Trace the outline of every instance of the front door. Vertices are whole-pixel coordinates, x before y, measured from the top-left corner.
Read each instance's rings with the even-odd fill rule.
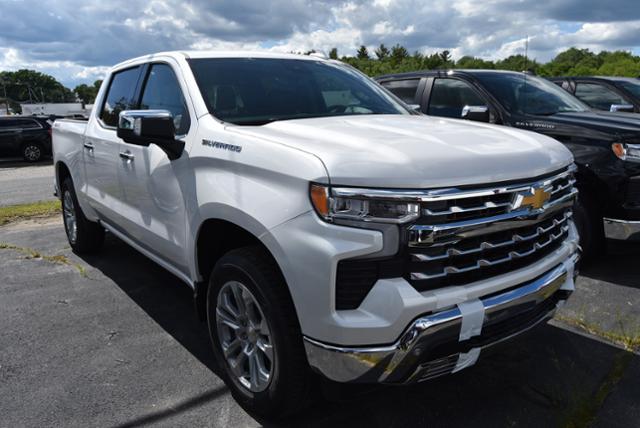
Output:
[[[121,148],[121,158],[118,166],[120,186],[123,190],[123,202],[126,206],[128,231],[134,239],[150,251],[158,255],[183,272],[188,272],[186,253],[186,227],[185,192],[194,189],[182,189],[179,172],[189,170],[187,155],[171,161],[163,150],[154,144],[144,147],[123,142]],[[185,138],[191,128],[190,117],[179,82],[171,66],[165,63],[150,64],[144,84],[138,109],[168,110],[173,116],[178,138]]]

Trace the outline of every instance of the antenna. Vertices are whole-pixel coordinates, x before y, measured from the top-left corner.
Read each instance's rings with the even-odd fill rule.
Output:
[[[524,71],[527,72],[528,70],[528,51],[529,37],[530,36],[526,35],[525,46],[525,58]]]
[[[526,114],[527,108],[527,77],[528,55],[528,45],[529,39],[528,35],[526,35],[525,44],[525,61],[523,74],[524,92],[525,97],[524,95],[523,101],[524,107],[522,111]]]

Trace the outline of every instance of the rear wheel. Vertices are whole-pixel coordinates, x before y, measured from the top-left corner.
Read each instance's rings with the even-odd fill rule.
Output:
[[[105,230],[97,223],[88,220],[83,213],[78,202],[71,178],[66,178],[63,182],[61,187],[63,216],[65,231],[70,245],[73,251],[80,254],[85,253],[90,253],[98,251],[103,246]]]
[[[230,251],[217,262],[210,279],[207,301],[208,324],[215,356],[225,381],[235,399],[247,410],[264,417],[277,418],[301,411],[307,403],[310,390],[310,373],[304,349],[302,337],[291,298],[280,273],[271,257],[261,247],[247,247]]]
[[[42,146],[38,143],[34,142],[28,142],[23,144],[22,149],[22,156],[25,161],[30,162],[37,162],[43,158],[43,150]]]
[[[605,253],[606,247],[603,218],[601,211],[593,198],[587,189],[580,189],[574,209],[576,226],[580,237],[580,243],[582,250],[582,257],[585,262],[593,261],[597,256]]]

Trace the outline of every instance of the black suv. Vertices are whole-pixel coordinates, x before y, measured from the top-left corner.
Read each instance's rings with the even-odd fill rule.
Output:
[[[458,70],[442,71],[434,70],[382,76],[375,79],[408,104],[414,105],[428,115],[481,121],[529,130],[548,135],[565,144],[572,152],[578,167],[577,186],[580,190],[575,216],[585,257],[590,258],[605,248],[603,218],[626,223],[640,223],[640,121],[636,114],[624,113],[597,112],[549,81],[526,73],[489,70]]]
[[[21,155],[27,162],[36,162],[42,159],[46,156],[51,156],[51,126],[47,119],[32,117],[25,117],[10,116],[6,117],[0,117],[0,154],[7,156]]]
[[[595,109],[607,111],[619,111],[640,113],[640,79],[636,78],[614,77],[557,77],[548,79],[553,82],[578,98],[591,107]]]

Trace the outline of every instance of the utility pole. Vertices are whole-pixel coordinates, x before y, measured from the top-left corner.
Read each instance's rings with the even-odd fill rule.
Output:
[[[6,83],[3,79],[1,82],[3,87],[5,104],[6,106],[6,115],[9,115],[9,105],[7,95],[6,87]]]

